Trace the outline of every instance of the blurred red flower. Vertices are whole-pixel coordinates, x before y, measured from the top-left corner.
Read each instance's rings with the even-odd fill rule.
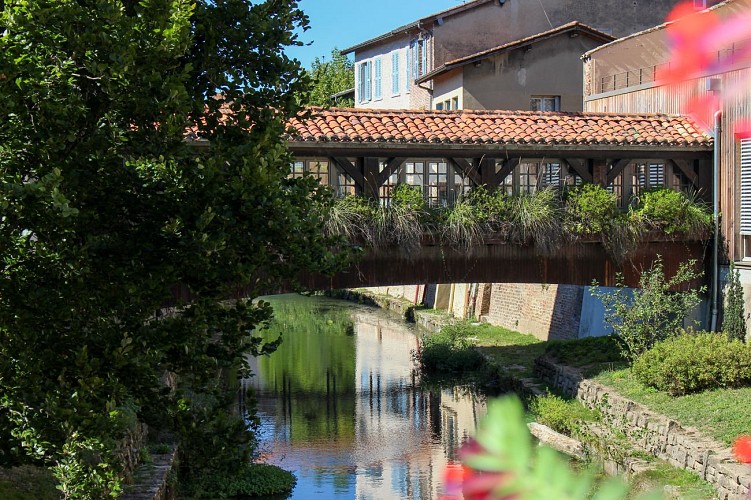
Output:
[[[751,435],[744,435],[738,437],[735,442],[733,448],[733,452],[738,461],[742,463],[751,463]]]

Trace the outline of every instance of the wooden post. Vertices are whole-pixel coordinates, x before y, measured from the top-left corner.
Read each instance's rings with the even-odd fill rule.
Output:
[[[495,158],[482,158],[479,164],[481,184],[489,188],[494,187],[495,176],[496,160]]]

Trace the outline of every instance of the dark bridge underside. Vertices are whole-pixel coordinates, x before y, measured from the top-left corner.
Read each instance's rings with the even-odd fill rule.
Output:
[[[488,244],[463,250],[432,245],[423,246],[418,250],[409,252],[393,247],[366,250],[363,256],[350,268],[332,277],[309,275],[301,278],[303,286],[315,290],[435,283],[498,283],[502,282],[589,285],[595,280],[602,285],[615,286],[618,273],[622,273],[626,286],[637,287],[642,269],[649,269],[656,258],[662,256],[666,276],[672,276],[683,262],[695,258],[697,271],[704,271],[707,244],[695,241],[650,241],[641,243],[625,262],[617,264],[609,256],[600,242],[588,242],[565,245],[549,256],[542,255],[532,247],[512,244]]]

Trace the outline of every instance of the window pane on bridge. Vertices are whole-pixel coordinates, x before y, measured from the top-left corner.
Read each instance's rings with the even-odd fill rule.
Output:
[[[387,178],[383,185],[379,186],[379,201],[381,205],[386,206],[390,205],[392,197],[393,190],[398,183],[399,175],[398,170]],[[386,162],[382,160],[379,164],[379,172],[383,172],[386,166]]]
[[[445,206],[451,201],[448,194],[449,190],[448,181],[448,167],[446,162],[428,162],[427,201],[430,206]]]
[[[538,184],[539,163],[534,163],[526,162],[524,163],[520,163],[518,167],[519,171],[519,192],[523,194],[524,193],[531,194],[536,192]]]
[[[405,179],[407,184],[420,187],[421,191],[423,190],[423,180],[424,166],[423,162],[406,162],[405,165]]]
[[[464,176],[459,174],[454,174],[454,189],[456,193],[456,198],[466,195],[469,193],[473,186],[471,180],[468,176]]]
[[[605,188],[611,193],[615,194],[616,198],[617,205],[620,209],[624,206],[623,193],[623,182],[624,176],[622,172],[619,175],[615,177],[612,184],[609,185]]]
[[[304,167],[305,163],[302,161],[295,161],[291,166],[291,171],[290,176],[293,177],[302,177],[304,173]]]
[[[308,172],[319,180],[319,183],[323,185],[329,185],[329,165],[328,161],[310,161],[308,164]]]
[[[337,185],[336,190],[339,196],[354,195],[356,194],[356,191],[354,179],[346,173],[339,172],[337,176]]]

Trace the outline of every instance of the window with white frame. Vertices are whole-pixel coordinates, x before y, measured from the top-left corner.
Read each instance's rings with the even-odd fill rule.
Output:
[[[452,109],[456,110],[460,109],[459,106],[459,101],[458,97],[453,97],[452,100]]]
[[[530,109],[533,111],[560,111],[560,96],[531,96],[530,101]]]

